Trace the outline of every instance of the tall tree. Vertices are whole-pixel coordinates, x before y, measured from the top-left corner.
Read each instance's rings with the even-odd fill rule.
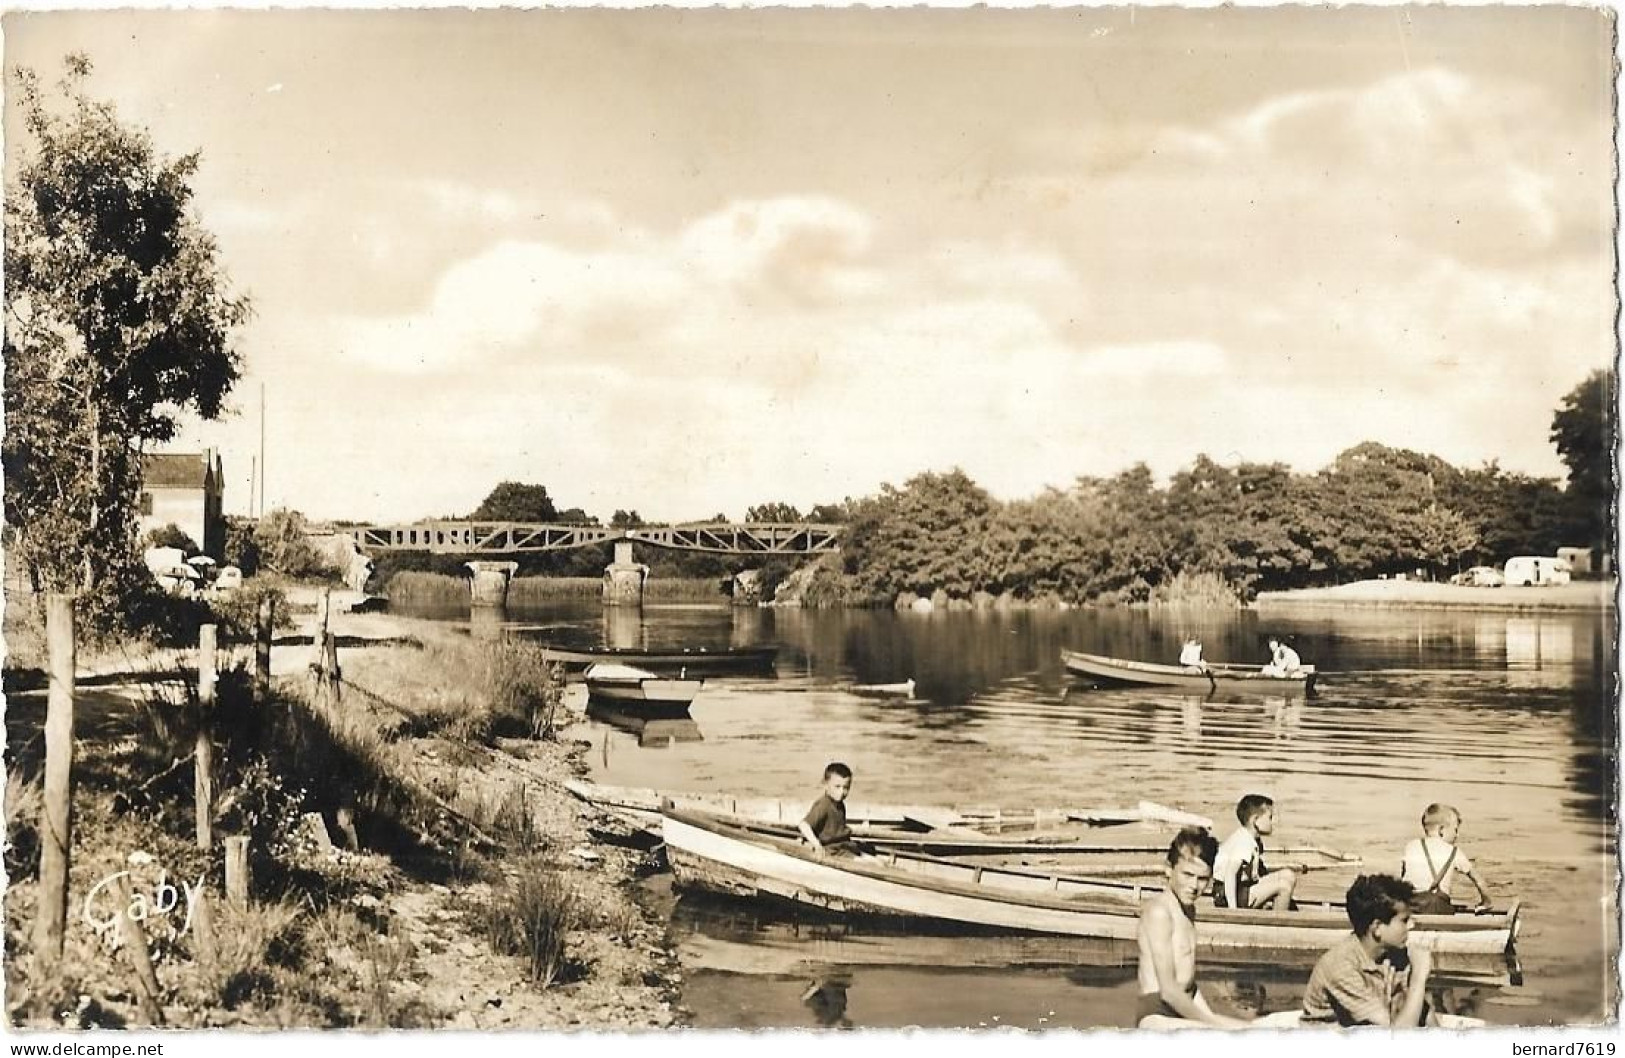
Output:
[[[560,517],[544,485],[506,481],[497,485],[470,515],[470,520],[481,521],[535,522],[554,522]]]
[[[1554,415],[1550,438],[1569,470],[1568,493],[1589,543],[1602,551],[1611,552],[1614,520],[1614,458],[1617,433],[1616,380],[1611,370],[1599,370],[1592,373],[1565,397]]]
[[[84,55],[70,55],[55,93],[46,94],[31,70],[15,74],[24,131],[15,181],[7,190],[5,209],[5,501],[7,521],[18,528],[17,553],[39,587],[82,592],[95,623],[110,626],[135,575],[135,508],[141,485],[141,455],[148,444],[172,439],[182,412],[217,419],[242,366],[231,334],[249,315],[248,301],[231,295],[213,239],[193,217],[191,184],[199,156],[161,157],[146,131],[123,123],[111,105],[91,98],[84,89],[92,67]]]
[[[749,507],[744,520],[748,523],[798,523],[802,521],[802,514],[795,506],[780,501]]]

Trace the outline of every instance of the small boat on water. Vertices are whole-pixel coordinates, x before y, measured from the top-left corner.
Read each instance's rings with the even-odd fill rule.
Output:
[[[669,679],[643,669],[625,665],[598,663],[588,667],[585,677],[590,697],[601,702],[613,702],[647,712],[686,713],[705,681],[697,679]]]
[[[899,683],[875,684],[854,684],[847,687],[848,692],[855,695],[865,697],[889,697],[912,698],[915,690],[915,681],[911,678]]]
[[[771,669],[778,650],[777,646],[759,646],[711,650],[703,648],[655,650],[606,648],[577,648],[543,644],[541,650],[545,661],[572,667],[588,666],[597,663],[614,663],[661,671],[683,670],[699,675],[743,671],[758,671]]]
[[[1062,659],[1068,674],[1098,681],[1128,685],[1171,687],[1209,693],[1221,691],[1272,695],[1313,692],[1316,676],[1315,666],[1303,665],[1297,675],[1285,677],[1266,676],[1259,667],[1208,663],[1204,671],[1185,666],[1156,664],[1063,650]]]
[[[1159,891],[1159,884],[1141,885],[1015,868],[974,865],[941,858],[897,852],[870,858],[822,857],[791,841],[762,837],[725,821],[669,809],[664,813],[662,831],[669,861],[680,885],[731,896],[787,902],[822,912],[897,920],[921,920],[1017,932],[1129,940],[1135,938],[1141,902]],[[1350,931],[1345,909],[1338,903],[1308,903],[1293,911],[1203,908],[1196,921],[1197,944],[1203,949],[1327,949]],[[1497,913],[1419,916],[1413,920],[1412,942],[1444,955],[1491,956],[1509,953],[1518,931],[1519,905],[1516,901]]]
[[[914,831],[957,830],[967,838],[1080,824],[1104,826],[1143,822],[1172,826],[1213,827],[1209,818],[1147,801],[1123,808],[1015,808],[881,804],[846,802],[847,823],[858,833],[864,828],[906,829]],[[682,810],[749,821],[793,826],[804,817],[813,798],[789,799],[738,796],[722,793],[687,793],[605,785],[582,780],[567,780],[564,785],[573,795],[637,827],[659,833],[663,801]],[[1025,851],[1041,851],[1029,843]]]

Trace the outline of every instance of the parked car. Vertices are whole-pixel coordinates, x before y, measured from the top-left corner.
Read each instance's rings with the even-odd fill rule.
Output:
[[[1452,576],[1449,583],[1477,587],[1502,587],[1505,583],[1505,578],[1501,571],[1489,566],[1476,566]]]
[[[243,581],[243,574],[239,567],[233,566],[224,566],[219,570],[213,586],[220,591],[229,591],[241,588]]]

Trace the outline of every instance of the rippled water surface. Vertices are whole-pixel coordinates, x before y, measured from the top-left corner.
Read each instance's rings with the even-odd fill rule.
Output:
[[[815,797],[825,761],[843,759],[856,770],[854,800],[1060,805],[1165,802],[1213,817],[1228,834],[1237,797],[1257,790],[1277,800],[1276,845],[1325,844],[1363,856],[1368,869],[1398,870],[1399,853],[1428,802],[1450,802],[1463,812],[1462,842],[1500,902],[1520,896],[1526,907],[1519,947],[1522,985],[1464,984],[1444,989],[1436,1000],[1499,1024],[1594,1021],[1610,1011],[1617,946],[1614,899],[1613,617],[1421,611],[1199,615],[1132,612],[892,614],[654,607],[639,615],[572,605],[508,615],[529,636],[555,642],[649,646],[780,645],[776,673],[708,680],[687,721],[638,731],[593,719],[585,722],[598,781],[662,788]],[[1133,953],[1106,945],[873,934],[682,897],[673,913],[689,972],[685,1002],[706,1026],[1018,1024],[1030,1027],[1133,1024]],[[1198,697],[1148,690],[1104,690],[1065,677],[1060,649],[1173,661],[1183,634],[1201,634],[1209,660],[1262,661],[1264,635],[1291,633],[1303,658],[1323,672],[1316,697]],[[1308,967],[1202,966],[1198,975],[1223,1005],[1274,1010],[1296,1004]],[[860,699],[843,686],[916,679],[912,701]],[[1351,873],[1311,874],[1309,895],[1339,896]]]

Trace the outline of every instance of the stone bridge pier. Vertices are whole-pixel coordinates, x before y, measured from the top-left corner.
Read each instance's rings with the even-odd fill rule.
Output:
[[[614,560],[606,569],[604,574],[602,599],[604,606],[625,606],[642,607],[645,585],[649,575],[649,567],[634,561],[632,540],[619,540],[614,543]]]
[[[734,574],[731,593],[732,605],[739,607],[757,607],[762,601],[762,586],[759,569],[747,569]]]
[[[471,572],[472,605],[476,607],[505,607],[510,583],[518,568],[517,562],[471,561],[464,564]]]

